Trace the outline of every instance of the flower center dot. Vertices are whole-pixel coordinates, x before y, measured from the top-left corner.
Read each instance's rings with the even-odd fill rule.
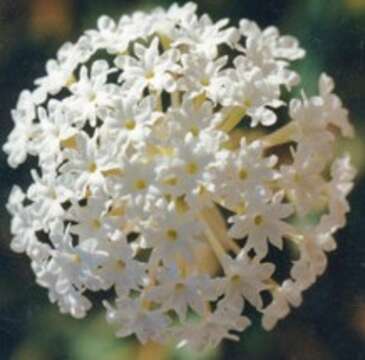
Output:
[[[299,183],[301,182],[301,177],[302,179],[301,175],[296,172],[297,173],[295,173],[293,178],[294,182]]]
[[[93,219],[91,224],[92,228],[97,229],[95,230],[100,229],[101,225],[101,222],[97,219]]]
[[[257,215],[254,217],[254,221],[255,225],[259,226],[260,225],[263,223],[263,217],[261,215]]]
[[[81,258],[80,255],[76,254],[72,256],[73,263],[74,262],[78,264],[82,263],[81,262]]]
[[[142,179],[140,179],[136,181],[135,184],[135,188],[138,190],[143,190],[147,187],[146,182]]]
[[[187,164],[186,165],[186,171],[189,175],[193,175],[197,173],[198,171],[198,166],[195,162],[191,162]]]
[[[135,128],[136,124],[134,120],[132,119],[128,119],[125,123],[125,127],[129,130],[133,130]]]
[[[167,177],[164,181],[165,184],[171,186],[176,186],[178,182],[178,178],[174,176],[170,176],[172,177]]]
[[[148,70],[147,72],[146,70],[145,77],[148,81],[149,80],[153,79],[155,75],[153,70]]]
[[[124,270],[126,266],[125,262],[122,260],[120,259],[116,261],[116,268],[120,271]]]
[[[170,229],[166,231],[166,235],[168,240],[171,241],[176,241],[177,239],[177,235],[178,237],[177,231],[174,229]]]
[[[204,77],[201,81],[201,85],[204,86],[208,86],[210,84],[210,80],[209,79],[205,77],[205,79]]]
[[[89,164],[88,169],[88,170],[90,173],[94,173],[96,171],[97,167],[96,163],[94,162],[93,162]]]
[[[248,99],[247,98],[244,102],[244,108],[248,109],[249,108],[252,106],[252,101]]]
[[[199,134],[199,128],[197,126],[193,126],[190,130],[190,131],[194,137],[197,137]]]
[[[181,283],[177,283],[175,286],[175,290],[177,291],[181,291],[185,288],[185,284]]]
[[[240,169],[239,174],[238,174],[241,181],[242,179],[242,181],[246,179],[248,175],[246,170],[244,169]]]

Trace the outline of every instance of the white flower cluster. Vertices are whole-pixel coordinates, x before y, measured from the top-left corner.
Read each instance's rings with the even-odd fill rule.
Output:
[[[225,338],[236,339],[234,332],[243,331],[251,322],[243,313],[247,303],[262,314],[263,327],[270,329],[301,302],[301,295],[325,270],[328,252],[337,247],[332,235],[345,224],[345,216],[349,209],[346,197],[351,189],[354,172],[347,155],[336,158],[335,148],[337,136],[352,136],[353,130],[341,101],[333,92],[335,83],[324,73],[319,80],[319,96],[283,100],[300,81],[299,75],[290,68],[291,61],[305,57],[295,37],[280,35],[275,26],[262,30],[253,22],[243,19],[237,27],[228,27],[228,19],[213,23],[208,15],[196,16],[196,4],[189,4],[124,16],[117,22],[106,16],[99,18],[97,29],[88,31],[75,43],[66,43],[46,66],[47,75],[35,81],[35,91],[22,91],[16,108],[12,113],[15,125],[4,148],[11,166],[16,167],[29,156],[38,158],[39,169],[31,171],[33,182],[26,193],[14,186],[7,207],[12,216],[12,250],[28,254],[38,284],[48,289],[50,300],[58,304],[61,311],[80,319],[85,316],[95,300],[91,292],[98,292],[107,312],[107,320],[117,328],[117,336],[136,335],[140,341],[167,342],[171,340],[197,348],[217,345]],[[261,130],[255,138],[242,136],[238,146],[233,145],[231,136],[244,123]],[[284,277],[274,264],[279,249],[292,267]],[[278,108],[289,107],[289,121],[278,127]],[[203,267],[203,259],[214,255],[218,265],[215,269]]]

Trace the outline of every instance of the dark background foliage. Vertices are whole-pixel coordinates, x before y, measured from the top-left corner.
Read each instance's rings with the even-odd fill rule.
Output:
[[[351,116],[356,127],[357,139],[340,145],[351,153],[359,172],[354,190],[350,198],[352,210],[347,227],[338,233],[338,250],[330,256],[328,270],[315,286],[305,293],[303,305],[268,334],[257,324],[243,334],[239,343],[226,342],[217,350],[199,355],[151,345],[142,348],[132,339],[123,341],[115,339],[111,330],[105,324],[102,314],[96,311],[87,320],[79,321],[60,315],[57,308],[48,302],[46,291],[36,286],[26,258],[9,251],[9,217],[4,208],[11,187],[15,182],[25,187],[29,182],[29,163],[18,170],[11,170],[7,165],[4,153],[0,152],[0,359],[65,360],[170,359],[321,360],[365,360],[365,354],[365,224],[363,217],[365,210],[364,148],[365,143],[365,0],[200,0],[198,11],[210,13],[214,19],[229,17],[235,24],[242,17],[253,19],[263,26],[274,24],[283,32],[297,36],[308,53],[307,58],[296,66],[303,76],[304,87],[311,95],[316,89],[316,79],[323,69],[336,79],[337,91],[351,111]],[[32,87],[33,80],[43,74],[44,64],[66,40],[76,40],[83,30],[94,27],[97,17],[103,13],[117,17],[126,12],[154,7],[158,5],[167,6],[173,2],[167,0],[0,0],[0,145],[4,142],[12,126],[9,111],[15,105],[19,91]]]

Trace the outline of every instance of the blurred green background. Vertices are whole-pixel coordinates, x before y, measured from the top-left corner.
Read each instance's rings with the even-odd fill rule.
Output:
[[[11,186],[15,183],[25,186],[29,183],[29,164],[15,171],[8,168],[4,153],[0,153],[0,359],[27,360],[165,360],[221,359],[266,360],[365,360],[365,179],[364,175],[365,159],[365,0],[200,0],[199,12],[208,12],[215,19],[229,16],[235,24],[242,17],[252,18],[262,26],[274,24],[283,32],[297,36],[309,54],[297,67],[303,76],[303,85],[310,95],[316,90],[316,79],[323,69],[336,79],[337,91],[351,111],[351,116],[356,127],[357,139],[340,145],[350,150],[359,172],[355,189],[350,198],[352,208],[347,227],[338,234],[338,250],[330,256],[328,271],[315,286],[305,293],[304,304],[268,334],[257,323],[242,335],[239,343],[226,342],[218,349],[198,356],[185,350],[166,349],[153,345],[141,347],[132,339],[125,341],[115,339],[110,328],[104,322],[104,313],[92,312],[87,320],[78,321],[59,314],[57,307],[49,304],[46,291],[36,286],[27,259],[9,251],[9,217],[4,208]],[[104,13],[116,17],[136,9],[148,9],[158,5],[169,6],[172,0],[0,0],[0,145],[4,142],[12,126],[9,111],[15,105],[19,92],[25,88],[32,88],[33,79],[42,75],[45,61],[52,56],[65,40],[75,40],[86,29],[94,27],[98,16]]]

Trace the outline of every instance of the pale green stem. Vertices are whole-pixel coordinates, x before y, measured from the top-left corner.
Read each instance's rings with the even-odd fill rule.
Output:
[[[163,112],[162,100],[161,95],[160,93],[156,93],[156,110],[160,112]]]
[[[227,132],[227,133],[234,129],[246,114],[246,108],[244,107],[234,107],[228,115],[226,119],[224,121],[220,126],[220,130]]]
[[[297,128],[296,123],[292,122],[289,123],[270,134],[262,138],[262,142],[265,147],[272,147],[285,144],[293,140],[293,136],[295,133]]]
[[[200,219],[205,226],[205,233],[206,237],[214,252],[217,258],[223,267],[223,260],[226,253],[225,249],[216,237],[215,234],[205,220],[203,215],[199,215]]]
[[[181,102],[180,99],[180,93],[178,91],[171,93],[171,103],[173,108],[177,108],[179,107]]]

